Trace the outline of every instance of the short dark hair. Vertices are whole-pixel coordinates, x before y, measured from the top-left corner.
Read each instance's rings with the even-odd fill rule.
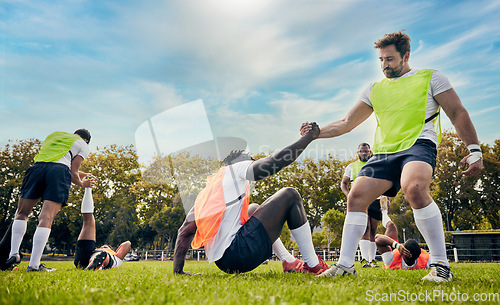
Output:
[[[254,160],[248,153],[243,150],[232,150],[228,156],[222,161],[223,164],[227,166],[237,162],[232,162],[234,161],[240,157],[245,157],[249,160]]]
[[[358,145],[358,149],[362,147],[367,146],[369,149],[370,147],[370,145],[368,143],[364,142]]]
[[[75,131],[74,134],[76,134],[82,138],[82,139],[87,140],[87,143],[90,143],[91,137],[91,135],[89,131],[85,129],[79,129]]]
[[[411,252],[411,260],[415,260],[419,257],[421,253],[421,249],[418,243],[415,239],[409,239],[404,243],[404,247]]]
[[[390,45],[395,45],[396,50],[397,50],[402,58],[405,54],[411,50],[410,43],[410,37],[401,30],[401,31],[384,35],[384,37],[375,42],[375,48],[380,49]]]

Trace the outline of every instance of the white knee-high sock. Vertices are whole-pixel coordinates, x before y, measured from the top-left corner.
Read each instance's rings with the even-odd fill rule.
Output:
[[[9,257],[17,253],[19,253],[19,249],[26,231],[27,227],[27,221],[25,220],[14,220],[13,224],[12,225],[11,246]]]
[[[285,261],[290,263],[295,261],[296,259],[295,257],[291,255],[285,247],[279,237],[274,243],[273,242],[272,248],[275,254],[279,257],[281,261]]]
[[[429,205],[421,209],[413,209],[414,216],[416,225],[424,238],[430,250],[430,263],[436,263],[441,262],[448,266],[449,264],[446,254],[446,250],[444,232],[441,213],[436,203],[433,200]]]
[[[39,267],[42,254],[48,240],[51,230],[50,228],[41,227],[37,227],[33,237],[33,245],[29,266],[36,269]]]
[[[314,249],[314,246],[312,240],[312,236],[310,227],[308,221],[301,226],[295,229],[291,229],[290,231],[294,238],[301,252],[303,260],[307,265],[312,268],[318,265],[319,261]]]
[[[390,220],[391,222],[391,218],[388,215],[388,211],[386,210],[382,210],[382,224],[385,229],[387,224]]]
[[[340,254],[339,261],[338,263],[343,266],[349,268],[353,266],[354,264],[355,255],[358,243],[365,232],[367,227],[368,215],[363,212],[348,212],[345,219],[342,238]]]
[[[81,209],[81,213],[93,213],[94,211],[94,203],[93,201],[91,188],[85,188],[84,195],[82,200]]]
[[[370,257],[369,252],[370,254],[370,241],[368,240],[361,239],[359,242],[359,248],[361,253],[362,259],[364,259],[369,262],[370,262],[369,257]]]
[[[376,255],[377,247],[376,248],[376,243],[371,241],[370,242],[370,247],[369,258],[369,262],[370,262],[375,259]]]

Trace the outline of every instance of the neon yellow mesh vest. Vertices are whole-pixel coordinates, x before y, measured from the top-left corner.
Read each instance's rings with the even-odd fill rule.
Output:
[[[431,78],[434,70],[430,69],[422,69],[412,76],[392,80],[387,78],[373,85],[370,98],[377,121],[377,126],[373,148],[373,154],[388,154],[403,151],[413,146],[416,141],[421,134],[424,127],[427,103],[427,97]],[[438,136],[440,140],[441,133],[439,129]]]
[[[350,164],[352,164],[352,174],[351,181],[354,181],[356,179],[357,175],[361,169],[361,168],[367,163],[359,160],[358,160]]]
[[[55,162],[62,158],[71,148],[74,142],[81,138],[77,135],[64,132],[55,132],[47,136],[47,137],[43,142],[39,152],[34,159],[35,163],[38,162]]]

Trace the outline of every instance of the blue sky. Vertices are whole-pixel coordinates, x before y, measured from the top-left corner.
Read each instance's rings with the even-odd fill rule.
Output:
[[[314,1],[223,0],[215,1],[18,1],[0,0],[0,147],[10,139],[43,138],[54,130],[71,131],[84,127],[92,132],[91,149],[111,144],[126,145],[135,144],[136,130],[149,119],[177,106],[201,99],[205,108],[211,134],[216,137],[239,137],[247,140],[251,153],[280,149],[298,138],[298,128],[303,121],[316,121],[321,126],[343,117],[369,83],[383,78],[372,43],[387,33],[405,29],[412,39],[411,68],[436,68],[447,76],[471,115],[481,142],[490,143],[500,138],[500,129],[497,122],[500,115],[500,1]],[[351,156],[360,142],[372,142],[375,122],[373,116],[351,133],[334,139],[316,141],[307,152],[311,157],[320,157],[328,153]],[[206,127],[181,126],[165,122],[155,135],[169,134],[169,128],[191,129],[206,133]],[[443,116],[443,128],[452,128],[448,118]]]

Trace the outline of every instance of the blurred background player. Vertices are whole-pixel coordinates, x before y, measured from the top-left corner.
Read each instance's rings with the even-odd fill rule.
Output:
[[[83,221],[82,228],[77,241],[74,263],[77,268],[89,270],[99,270],[120,267],[126,254],[130,251],[131,247],[130,241],[123,242],[115,252],[109,245],[104,245],[97,249],[96,248],[96,230],[95,219],[93,214],[94,210],[94,205],[92,197],[91,188],[86,188],[82,202],[81,210]],[[93,181],[97,181],[96,177],[92,177]]]
[[[78,129],[72,134],[64,132],[55,132],[49,135],[43,142],[39,152],[34,159],[35,164],[26,171],[21,188],[17,210],[11,229],[11,241],[9,257],[4,264],[4,269],[10,269],[21,262],[21,257],[19,249],[27,228],[27,218],[36,204],[42,200],[43,205],[38,218],[39,222],[34,234],[30,261],[26,271],[54,271],[55,269],[46,267],[39,263],[49,237],[53,220],[61,207],[67,205],[71,183],[84,188],[92,187],[95,182],[91,179],[82,179],[89,175],[79,171],[80,166],[89,153],[88,144],[91,138],[90,132],[85,129]]]
[[[362,258],[361,263],[363,268],[370,267],[378,267],[375,259],[377,248],[375,242],[375,236],[377,227],[382,218],[380,203],[380,197],[373,201],[368,208],[368,218],[366,230],[364,234],[359,242],[359,246]],[[344,176],[341,182],[341,189],[347,199],[350,189],[350,185],[353,183],[362,167],[363,167],[372,155],[372,152],[368,143],[361,143],[358,147],[357,154],[359,159],[356,161],[349,164],[345,170]]]

